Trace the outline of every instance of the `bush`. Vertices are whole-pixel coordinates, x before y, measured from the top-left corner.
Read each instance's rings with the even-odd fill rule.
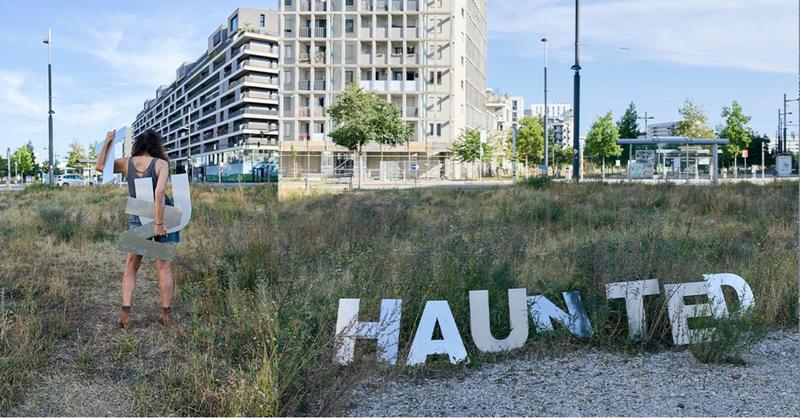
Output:
[[[728,317],[717,319],[703,319],[699,321],[697,327],[701,329],[699,341],[690,344],[690,351],[699,362],[716,364],[727,363],[745,366],[746,362],[743,355],[747,349],[764,338],[768,326],[754,314],[744,315],[734,314]]]

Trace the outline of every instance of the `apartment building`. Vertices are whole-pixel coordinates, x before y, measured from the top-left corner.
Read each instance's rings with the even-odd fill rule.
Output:
[[[573,140],[572,136],[574,123],[574,119],[571,105],[562,103],[548,103],[547,108],[549,127],[552,130],[554,143],[562,146],[573,147]],[[531,104],[530,116],[543,118],[545,108],[544,104]]]
[[[239,8],[208,37],[207,50],[196,61],[182,64],[176,71],[176,78],[171,84],[158,87],[155,98],[147,100],[133,125],[134,136],[152,127],[163,136],[173,170],[178,173],[188,172],[192,175],[202,174],[206,180],[275,181],[277,177],[279,130],[279,20],[277,12],[272,10]]]
[[[501,95],[491,90],[487,90],[487,99],[486,104],[488,121],[487,121],[489,133],[496,132],[500,132],[512,129],[513,125],[518,122],[524,116],[525,106],[524,98],[520,96],[515,96]]]
[[[281,147],[284,176],[328,176],[360,170],[371,176],[385,178],[392,173],[409,173],[410,167],[421,167],[426,174],[446,175],[452,141],[467,127],[486,130],[487,0],[279,0],[281,40]],[[352,82],[396,105],[415,132],[408,145],[392,148],[370,144],[364,148],[366,156],[356,162],[348,151],[332,143],[328,135],[335,129],[326,109],[336,100],[336,95]]]
[[[654,137],[673,136],[678,127],[678,122],[665,122],[663,123],[652,123],[647,125],[646,134],[647,137]]]

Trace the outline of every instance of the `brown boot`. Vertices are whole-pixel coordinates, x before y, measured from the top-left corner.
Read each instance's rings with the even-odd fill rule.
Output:
[[[130,326],[131,320],[131,307],[129,306],[123,306],[122,309],[120,317],[118,321],[118,324],[120,328],[126,328]]]
[[[162,313],[158,321],[158,323],[166,327],[169,327],[171,323],[171,319],[170,316],[171,312],[171,308],[169,307],[165,307],[163,308],[162,309]]]

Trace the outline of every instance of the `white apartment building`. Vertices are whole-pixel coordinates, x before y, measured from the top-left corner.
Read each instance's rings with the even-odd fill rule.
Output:
[[[133,125],[134,136],[152,127],[163,136],[174,172],[202,173],[207,181],[218,181],[221,173],[223,180],[262,181],[275,180],[277,176],[279,125],[279,21],[277,12],[272,10],[239,8],[218,28],[209,36],[206,52],[194,62],[181,65],[177,70],[175,82],[158,88],[155,98],[147,100]]]
[[[561,103],[548,103],[547,107],[548,113],[549,129],[552,129],[554,142],[562,146],[573,147],[573,142],[572,134],[574,121],[572,109],[572,105]],[[536,117],[543,117],[545,108],[544,104],[532,104],[530,112],[531,116]]]
[[[661,137],[668,136],[673,136],[675,132],[678,127],[678,122],[665,122],[663,123],[652,123],[647,125],[646,133],[647,137],[652,137],[657,136]]]
[[[524,97],[516,96],[500,95],[491,90],[487,90],[487,100],[486,104],[488,121],[487,126],[489,132],[500,132],[508,130],[512,128],[514,123],[518,123],[521,118],[524,117],[525,105]]]
[[[425,171],[443,175],[452,166],[446,163],[453,140],[467,127],[486,130],[487,18],[487,0],[279,0],[281,40],[281,159],[284,176],[312,175],[329,176],[355,169],[384,179],[387,172],[407,172],[413,161]],[[368,144],[362,161],[353,161],[351,153],[331,142],[329,135],[335,128],[326,110],[336,99],[336,95],[351,83],[355,83],[396,105],[414,130],[412,140],[406,145],[394,148]]]

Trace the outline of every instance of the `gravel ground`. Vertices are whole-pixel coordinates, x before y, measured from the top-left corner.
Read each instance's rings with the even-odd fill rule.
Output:
[[[707,365],[696,362],[688,351],[666,352],[636,356],[585,349],[552,358],[536,359],[516,359],[467,371],[461,375],[440,378],[382,377],[366,382],[354,391],[350,407],[345,413],[351,416],[575,416],[581,415],[686,416],[800,416],[800,333],[775,333],[751,349],[746,357],[749,364],[743,367],[730,365]]]

